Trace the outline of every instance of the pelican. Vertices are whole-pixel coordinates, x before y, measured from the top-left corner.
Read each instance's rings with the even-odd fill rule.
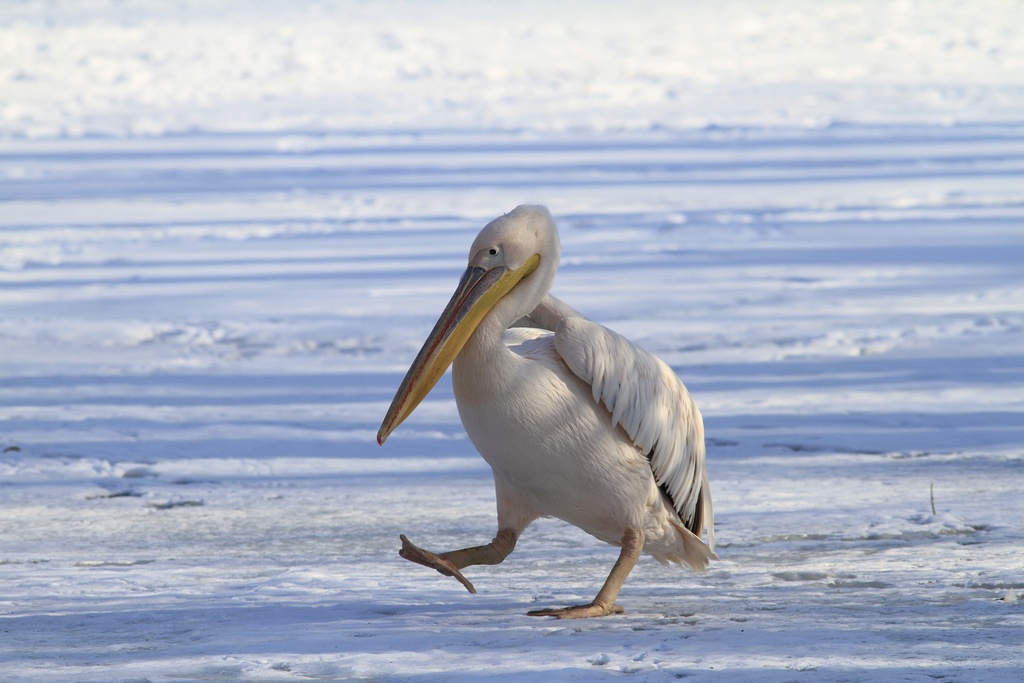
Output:
[[[511,553],[524,530],[539,517],[556,517],[621,550],[613,568],[591,604],[531,611],[530,616],[585,618],[624,612],[615,602],[624,581],[644,551],[663,564],[672,562],[702,571],[715,556],[712,506],[701,415],[682,382],[664,362],[613,331],[588,319],[549,293],[560,260],[560,243],[554,220],[546,207],[523,205],[487,224],[472,243],[467,267],[453,295],[401,383],[377,435],[379,445],[407,418],[451,365],[453,387],[460,418],[471,441],[493,471],[499,529],[490,544],[435,554],[414,545],[402,534],[400,556],[458,580],[471,594],[477,591],[460,571],[469,566],[499,564]]]

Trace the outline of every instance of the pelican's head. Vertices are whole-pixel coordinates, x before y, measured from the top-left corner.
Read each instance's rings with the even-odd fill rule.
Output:
[[[476,237],[470,250],[468,265],[457,288],[404,378],[378,432],[377,439],[381,445],[394,429],[416,408],[452,363],[484,318],[490,314],[499,317],[502,331],[513,322],[531,312],[551,287],[560,254],[560,246],[554,221],[546,207],[523,205],[487,224]]]

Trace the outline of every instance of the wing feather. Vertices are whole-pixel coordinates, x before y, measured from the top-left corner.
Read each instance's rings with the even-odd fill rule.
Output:
[[[562,317],[555,327],[554,346],[571,371],[591,386],[594,400],[604,405],[612,415],[613,423],[621,426],[639,450],[647,455],[656,481],[669,498],[684,524],[699,537],[707,529],[710,548],[714,546],[713,511],[705,460],[705,447],[702,418],[698,409],[682,382],[664,362],[613,331],[583,317]]]

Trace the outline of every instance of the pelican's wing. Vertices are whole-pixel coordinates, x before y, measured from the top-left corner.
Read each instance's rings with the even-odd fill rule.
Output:
[[[710,548],[714,545],[713,512],[705,462],[705,448],[702,417],[682,382],[664,362],[620,335],[596,323],[581,317],[565,317],[557,322],[554,341],[555,348],[571,371],[591,386],[594,399],[608,408],[614,423],[622,427],[637,447],[648,456],[658,486],[666,493],[686,527],[698,537],[707,529]]]

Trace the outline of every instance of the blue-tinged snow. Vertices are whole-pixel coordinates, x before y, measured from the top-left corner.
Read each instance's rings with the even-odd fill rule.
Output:
[[[382,3],[16,3],[0,14],[0,681],[596,681],[1019,681],[1024,674],[1024,274],[1024,8],[1018,3],[805,2],[492,4]],[[467,570],[479,593],[397,557],[399,533],[435,551],[481,543],[496,531],[491,476],[463,432],[446,379],[381,449],[374,436],[399,380],[456,284],[473,237],[485,222],[521,203],[546,203],[560,224],[564,255],[554,294],[663,357],[685,382],[704,413],[721,560],[701,575],[642,559],[619,596],[626,615],[571,623],[525,617],[526,610],[591,600],[618,552],[555,519],[534,524],[505,564]]]

